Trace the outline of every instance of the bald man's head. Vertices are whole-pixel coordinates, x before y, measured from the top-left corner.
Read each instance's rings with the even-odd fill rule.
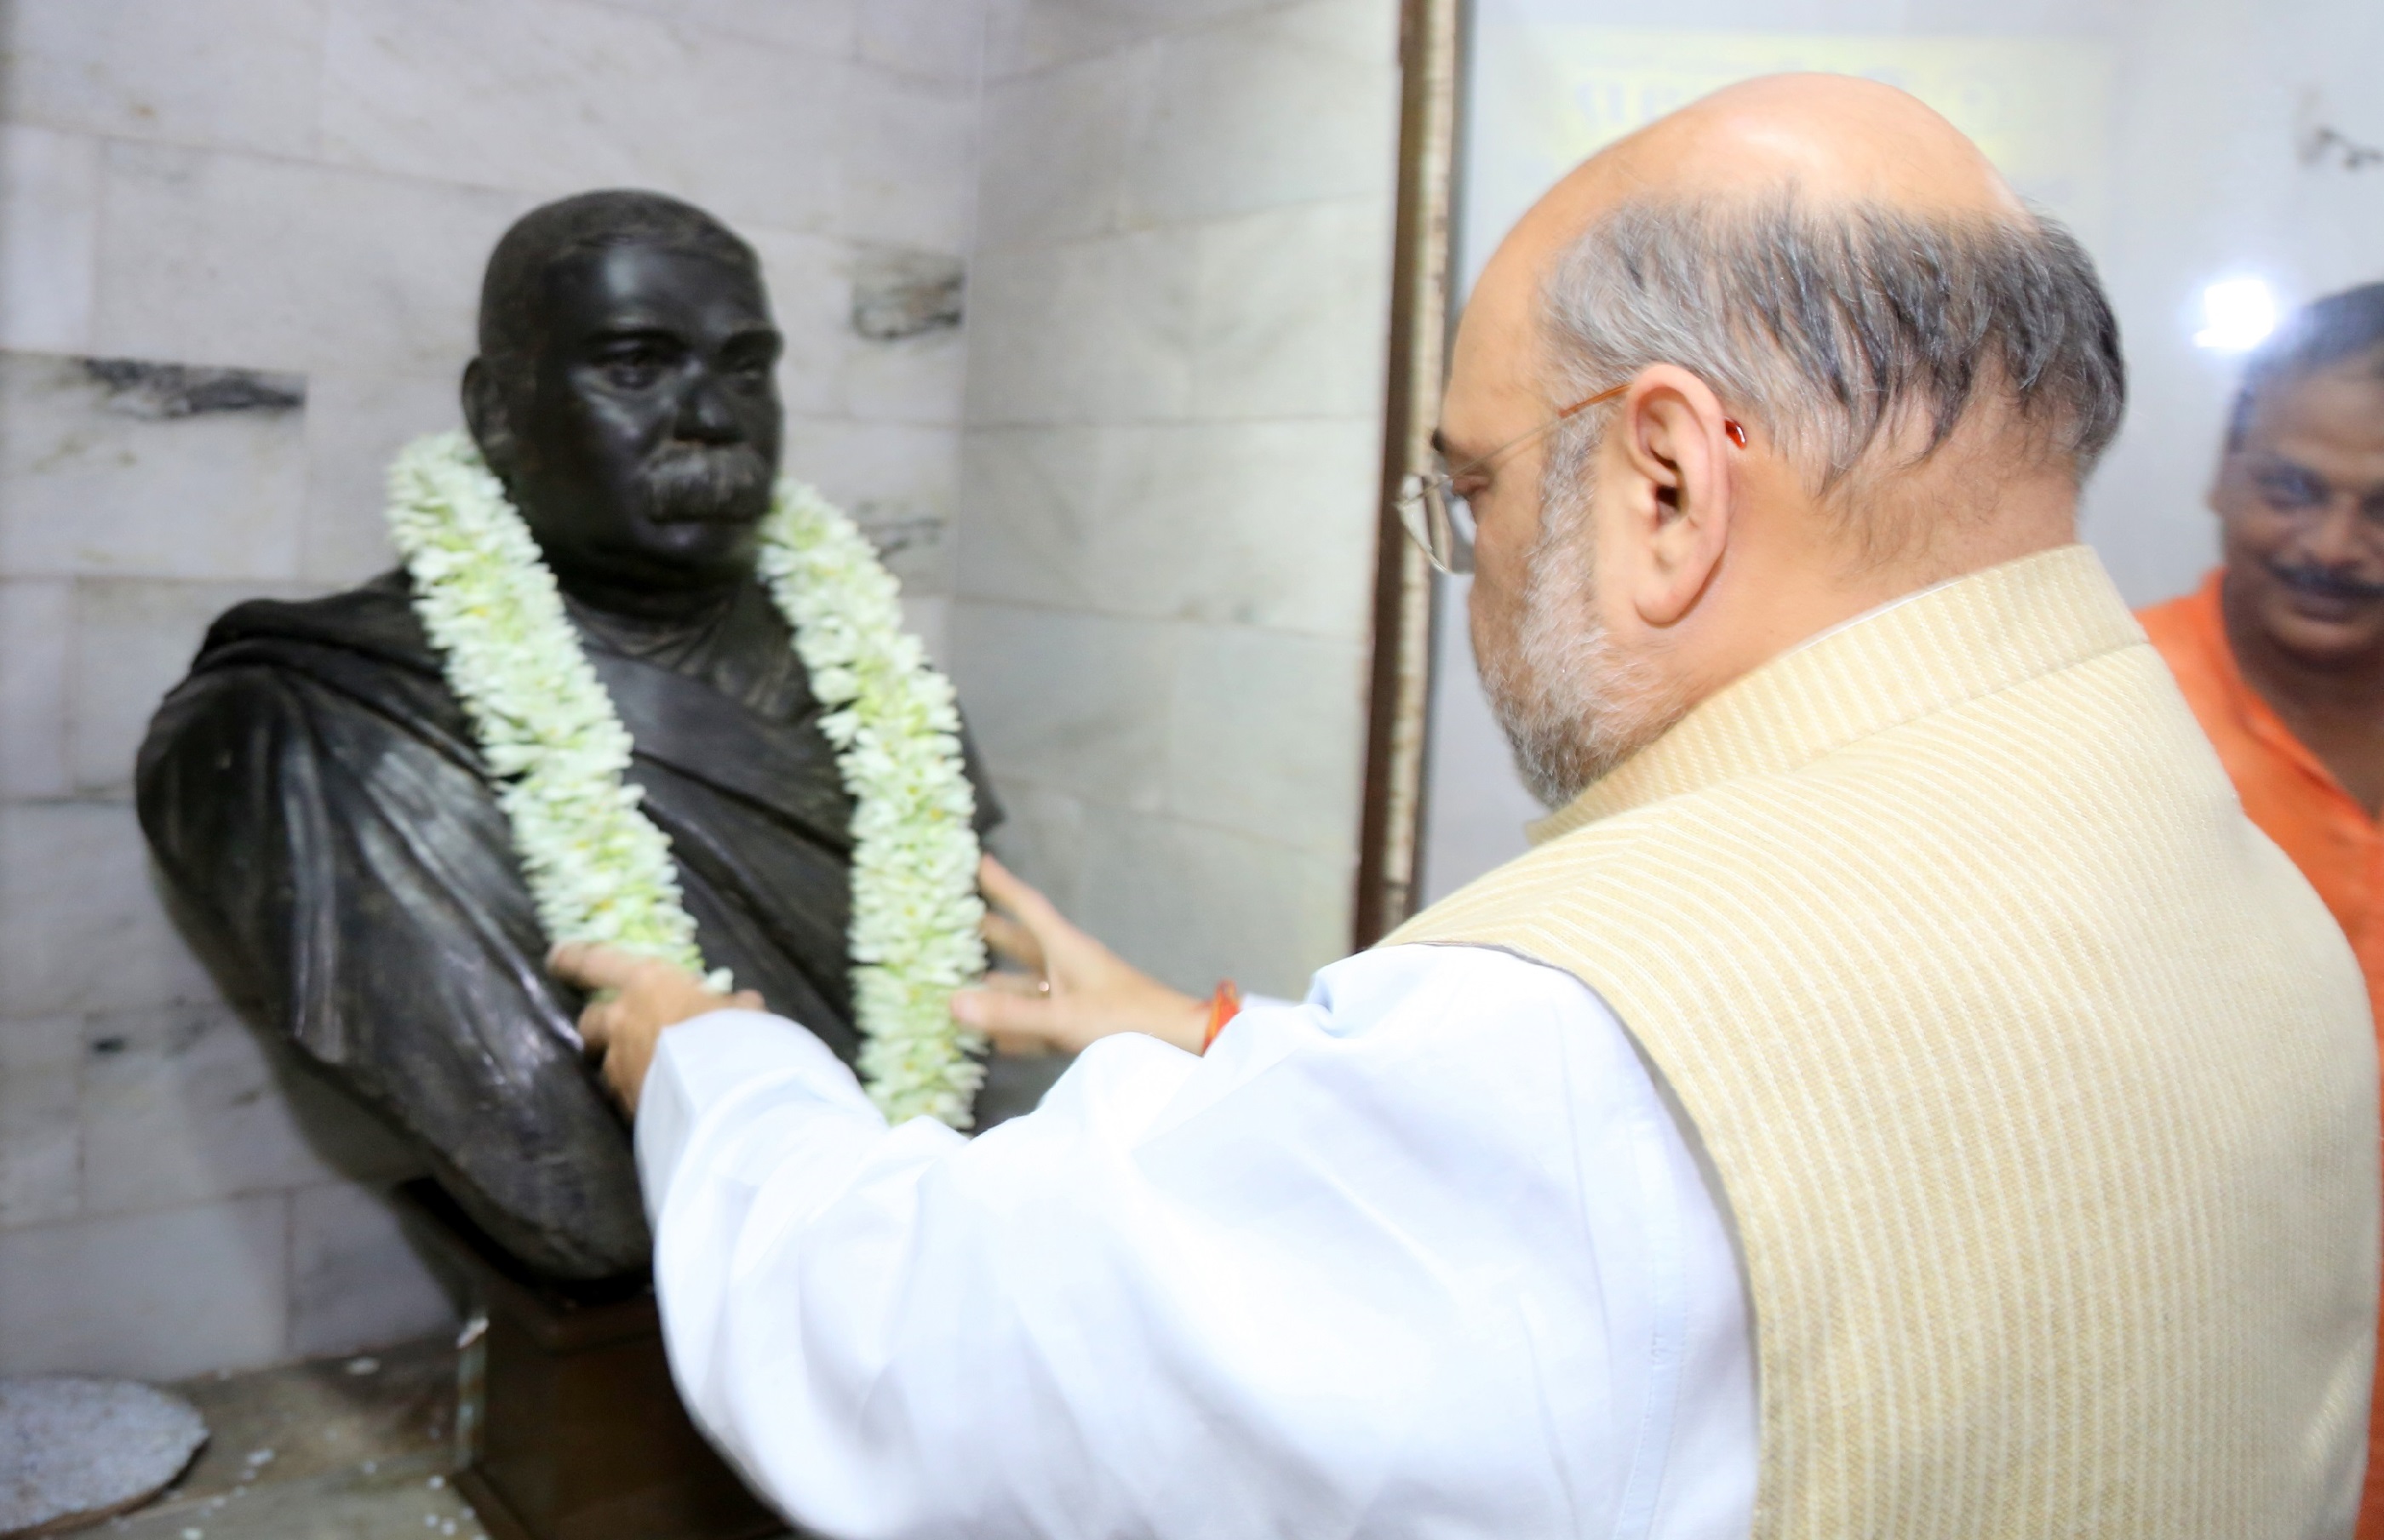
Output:
[[[1873,203],[1924,212],[2018,217],[2026,207],[1978,148],[1942,117],[1906,93],[1869,81],[1837,75],[1793,74],[1761,78],[1729,86],[1658,120],[1583,162],[1542,197],[1504,241],[1496,260],[1533,266],[1578,235],[1606,207],[1652,193],[1692,198],[1762,196],[1792,184],[1818,201],[1839,204]]]
[[[1658,362],[1687,366],[1802,464],[1816,492],[1844,488],[1867,471],[1925,460],[1970,418],[1993,416],[2012,429],[2008,459],[2065,464],[2080,481],[2117,431],[2126,395],[2117,324],[2087,255],[2065,229],[2028,209],[1972,143],[1908,93],[1852,77],[1770,77],[1728,88],[1654,124],[1579,166],[1523,217],[1492,258],[1469,304],[1460,353],[1504,354],[1488,372],[1546,401],[1576,399]]]
[[[1467,302],[1443,408],[1440,438],[1478,529],[1470,615],[1484,681],[1534,788],[1558,801],[1638,749],[1706,695],[1802,639],[1912,589],[2073,540],[2076,488],[2117,430],[2125,395],[2117,325],[2088,257],[2067,232],[2028,209],[1970,142],[1919,102],[1891,88],[1846,78],[1793,75],[1721,91],[1601,153],[1554,187],[1503,242]]]

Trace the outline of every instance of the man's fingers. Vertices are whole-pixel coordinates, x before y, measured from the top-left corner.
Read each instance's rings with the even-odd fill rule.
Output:
[[[951,1013],[962,1025],[979,1032],[1031,1037],[1039,1041],[1051,1041],[1056,1035],[1051,1001],[1039,994],[1012,993],[1003,989],[983,987],[957,991],[951,998]]]
[[[592,1051],[602,1053],[610,1045],[614,1027],[614,1005],[608,1001],[591,1005],[581,1012],[577,1025],[578,1031],[587,1048]]]
[[[764,1001],[757,990],[747,989],[737,991],[728,998],[728,1008],[754,1012],[764,1011]]]
[[[554,976],[583,990],[627,988],[652,960],[602,943],[568,942],[557,945],[549,952],[548,968]]]
[[[994,857],[981,857],[980,885],[988,900],[1021,923],[1039,941],[1047,941],[1054,925],[1063,930],[1072,928],[1054,905],[1040,892],[1010,872]]]
[[[634,1117],[641,1087],[641,1078],[620,1055],[608,1055],[602,1066],[602,1077],[609,1087]]]
[[[987,910],[981,927],[988,946],[998,958],[1040,973],[1044,962],[1042,949],[1030,931],[1011,917]]]

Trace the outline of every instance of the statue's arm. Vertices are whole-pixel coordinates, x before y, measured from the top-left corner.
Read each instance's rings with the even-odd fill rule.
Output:
[[[293,1013],[296,967],[293,898],[308,868],[320,859],[307,797],[284,776],[300,714],[279,679],[265,671],[242,671],[187,679],[160,707],[140,752],[136,780],[139,818],[180,925],[227,995],[249,1013],[304,1037]]]
[[[604,1276],[641,1267],[649,1246],[623,1130],[571,1039],[569,1006],[542,971],[543,940],[514,863],[502,814],[470,769],[397,721],[285,670],[246,666],[194,676],[161,707],[140,759],[141,819],[185,923],[228,992],[264,1023],[280,1030],[417,1143],[454,1196],[503,1245],[541,1272],[566,1278]]]

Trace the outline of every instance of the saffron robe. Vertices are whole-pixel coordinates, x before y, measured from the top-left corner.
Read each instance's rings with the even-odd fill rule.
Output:
[[[582,1001],[546,975],[544,938],[475,734],[413,609],[408,580],[395,572],[352,591],[304,602],[250,602],[212,627],[189,676],[158,710],[138,762],[140,819],[190,935],[235,1003],[290,1039],[412,1139],[466,1212],[532,1271],[558,1280],[597,1280],[642,1270],[651,1253],[625,1126],[583,1057],[573,1024]],[[584,648],[637,746],[629,778],[644,791],[643,810],[670,838],[702,954],[851,1061],[857,1049],[847,952],[851,804],[787,623],[754,582],[701,625],[648,633],[574,609]],[[999,816],[973,758],[981,830]]]

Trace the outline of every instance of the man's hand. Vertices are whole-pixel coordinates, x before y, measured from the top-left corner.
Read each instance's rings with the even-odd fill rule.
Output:
[[[589,1050],[601,1055],[602,1078],[633,1115],[662,1031],[683,1021],[721,1009],[763,1010],[762,997],[751,989],[726,996],[707,988],[700,978],[668,962],[596,943],[565,943],[552,950],[547,965],[556,977],[591,994],[591,1001],[579,1017],[578,1029]]]
[[[955,993],[951,1013],[962,1025],[986,1033],[1005,1051],[1078,1050],[1098,1037],[1126,1031],[1141,1031],[1195,1053],[1201,1050],[1208,1009],[1205,1002],[1173,990],[1134,969],[1064,918],[1044,896],[987,856],[980,866],[980,883],[989,905],[983,930],[995,956],[1022,971],[993,974],[983,987]]]

